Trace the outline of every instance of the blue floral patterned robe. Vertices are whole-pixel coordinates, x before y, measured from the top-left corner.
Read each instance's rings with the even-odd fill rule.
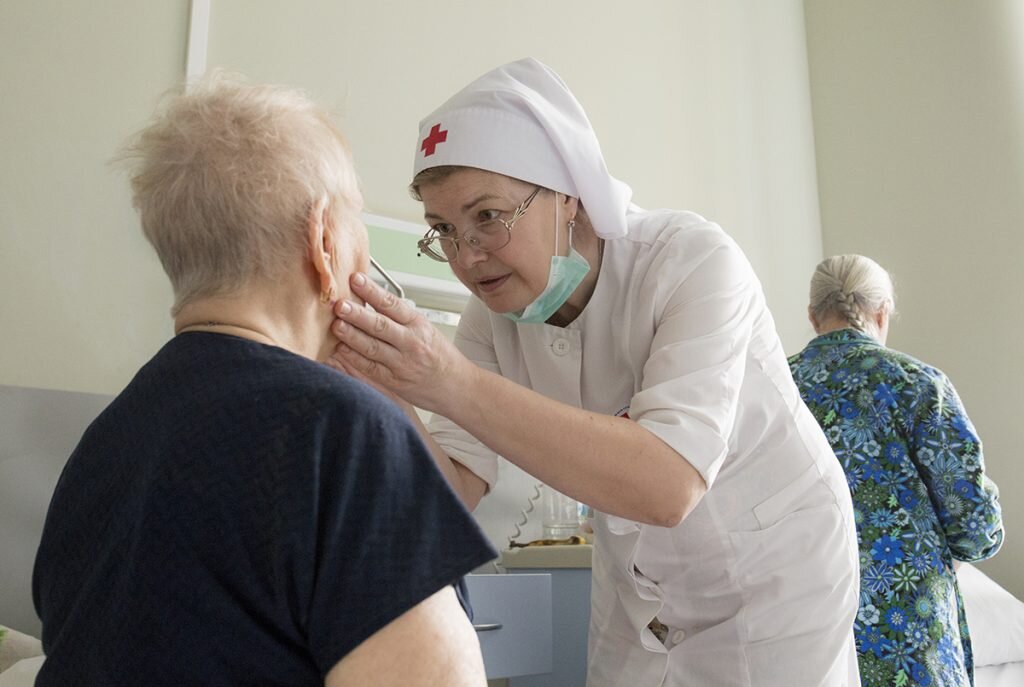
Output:
[[[884,345],[854,329],[842,329],[818,337],[788,361],[803,398],[822,427],[845,470],[853,498],[860,551],[861,585],[860,609],[854,628],[863,687],[939,687],[973,685],[973,661],[968,627],[952,564],[953,560],[976,561],[995,555],[1003,540],[1001,514],[996,486],[985,476],[981,442],[950,381],[941,371]]]

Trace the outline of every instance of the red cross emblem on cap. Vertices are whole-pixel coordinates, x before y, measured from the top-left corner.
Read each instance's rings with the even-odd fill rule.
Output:
[[[422,141],[421,149],[424,153],[425,157],[434,154],[437,145],[446,141],[448,130],[441,131],[439,122],[438,124],[433,125],[427,138]]]

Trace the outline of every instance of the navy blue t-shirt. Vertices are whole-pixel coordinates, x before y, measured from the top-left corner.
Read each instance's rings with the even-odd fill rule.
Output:
[[[277,348],[234,337],[207,333],[188,333],[175,337],[152,359],[88,429],[66,465],[51,502],[34,571],[34,603],[43,623],[43,646],[48,656],[36,685],[58,685],[322,685],[325,674],[352,649],[399,615],[496,554],[445,480],[410,422],[395,405],[371,388],[322,365]]]

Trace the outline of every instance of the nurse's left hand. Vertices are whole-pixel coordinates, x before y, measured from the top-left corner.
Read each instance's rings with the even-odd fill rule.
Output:
[[[453,382],[455,369],[469,362],[451,342],[410,305],[377,285],[362,273],[351,275],[350,284],[353,294],[365,301],[373,309],[349,300],[341,300],[334,307],[336,318],[331,330],[340,341],[327,363],[425,410],[440,411],[439,404],[450,392],[446,386]]]

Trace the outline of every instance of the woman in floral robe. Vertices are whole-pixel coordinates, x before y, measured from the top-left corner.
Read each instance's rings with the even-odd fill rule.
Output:
[[[788,362],[803,398],[823,428],[846,473],[854,504],[860,551],[861,581],[860,609],[854,628],[863,687],[939,687],[973,685],[973,662],[968,626],[954,571],[955,561],[978,561],[995,555],[1004,538],[997,488],[985,475],[981,442],[949,379],[939,370],[884,345],[894,301],[890,276],[875,262],[861,255],[830,257],[818,266],[812,279],[809,316],[818,336]]]

